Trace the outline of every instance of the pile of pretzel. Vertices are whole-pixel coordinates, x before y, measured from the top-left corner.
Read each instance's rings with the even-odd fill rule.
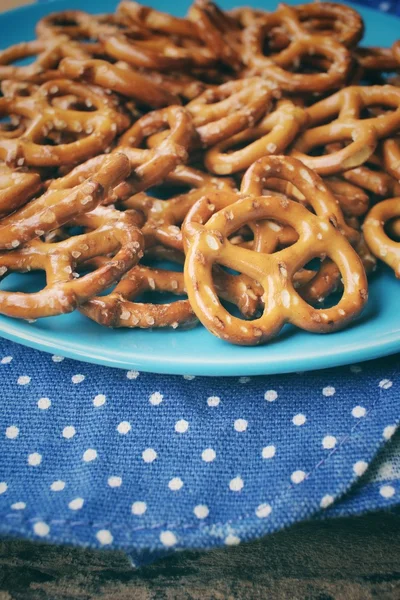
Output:
[[[14,291],[6,281],[0,290],[0,313],[29,320],[77,311],[105,326],[130,328],[189,327],[200,321],[210,332],[229,342],[246,345],[263,343],[277,335],[285,322],[311,332],[325,333],[341,329],[358,316],[368,299],[367,275],[375,270],[378,257],[400,275],[400,40],[390,48],[359,48],[364,29],[360,15],[350,7],[331,3],[314,3],[291,7],[280,4],[273,13],[244,7],[226,13],[207,0],[195,0],[185,18],[177,18],[127,0],[120,2],[115,14],[95,16],[78,10],[51,14],[36,23],[37,40],[15,45],[0,52],[0,276],[44,270],[47,284],[38,292]],[[167,292],[184,297],[163,305],[146,301],[146,292]],[[172,264],[169,269],[156,268],[161,260]]]

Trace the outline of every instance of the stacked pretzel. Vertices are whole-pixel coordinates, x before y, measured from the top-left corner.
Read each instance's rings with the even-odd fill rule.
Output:
[[[362,19],[352,8],[332,3],[279,6],[273,13],[245,8],[225,12],[207,0],[195,0],[185,18],[177,18],[128,0],[121,1],[115,14],[94,16],[78,10],[54,13],[37,22],[37,40],[0,50],[0,277],[6,279],[0,290],[0,314],[29,320],[76,311],[105,326],[130,328],[191,327],[199,321],[212,333],[234,344],[255,345],[275,337],[286,322],[311,332],[326,333],[342,328],[358,316],[367,301],[367,275],[375,270],[378,257],[400,275],[400,40],[390,49],[358,47],[364,31]],[[38,292],[14,291],[10,274],[44,270],[47,285]],[[148,292],[171,293],[179,298],[169,304],[146,302]],[[30,55],[31,64],[14,64]]]

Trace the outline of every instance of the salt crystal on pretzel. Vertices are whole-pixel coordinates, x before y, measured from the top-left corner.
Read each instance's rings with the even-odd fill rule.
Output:
[[[130,171],[129,162],[124,154],[120,153],[109,156],[102,166],[88,179],[72,188],[59,190],[50,189],[42,195],[0,221],[0,249],[10,249],[15,248],[33,239],[62,226],[82,214],[91,211],[107,197],[113,188],[128,177]],[[20,174],[16,173],[17,181],[26,195],[26,180],[24,188],[24,175],[33,183],[32,191],[37,190],[38,182],[34,174]]]
[[[36,173],[27,171],[20,169],[12,169],[4,165],[0,165],[0,218],[5,216],[13,212],[28,201],[34,196],[39,193],[42,187],[41,177]],[[0,229],[1,232],[1,224]]]
[[[143,237],[134,220],[128,215],[109,208],[98,207],[93,211],[78,218],[72,223],[89,229],[87,233],[74,236],[60,242],[48,243],[38,240],[33,240],[20,249],[0,254],[0,269],[3,277],[12,272],[28,272],[32,270],[43,270],[46,274],[46,286],[39,292],[26,293],[0,290],[0,313],[17,318],[33,319],[61,314],[70,312],[94,296],[99,294],[121,278],[123,274],[136,264],[143,254]],[[78,265],[95,257],[112,255],[99,269],[79,277],[74,276]]]

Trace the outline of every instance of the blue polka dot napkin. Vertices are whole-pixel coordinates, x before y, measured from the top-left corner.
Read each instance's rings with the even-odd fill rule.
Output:
[[[373,460],[379,449],[393,437],[400,414],[400,356],[327,371],[263,377],[218,378],[167,376],[112,369],[52,356],[0,339],[0,534],[82,545],[125,549],[137,565],[171,550],[231,545],[258,537],[313,515],[347,514],[396,505],[400,498],[400,455],[394,451],[378,464]],[[356,493],[346,493],[358,482]]]
[[[359,514],[366,511],[394,507],[400,500],[400,436],[394,434],[400,417],[400,356],[396,356],[364,364],[318,372],[266,377],[212,378],[165,376],[106,368],[51,356],[0,339],[0,534],[76,545],[124,549],[136,566],[175,550],[233,545],[259,537],[303,519]],[[400,2],[367,0],[362,3],[400,14]]]

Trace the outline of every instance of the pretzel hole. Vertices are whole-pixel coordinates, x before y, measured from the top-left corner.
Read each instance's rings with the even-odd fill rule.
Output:
[[[387,236],[392,240],[396,242],[400,242],[400,221],[399,217],[394,217],[390,219],[384,224],[384,230]]]
[[[183,183],[181,184],[165,182],[157,186],[152,187],[146,190],[146,194],[154,198],[162,200],[168,200],[174,197],[179,195],[188,193],[193,188],[190,186]]]
[[[15,292],[30,293],[28,294],[39,292],[46,287],[46,277],[44,271],[39,270],[28,272],[15,272],[10,269],[9,274],[5,273],[4,279],[0,280],[0,289],[6,291]]]
[[[343,289],[341,273],[335,263],[324,255],[323,257],[315,257],[306,263],[296,271],[292,278],[292,283],[297,292],[307,303],[316,308],[321,310],[333,307],[339,303],[343,295]]]

